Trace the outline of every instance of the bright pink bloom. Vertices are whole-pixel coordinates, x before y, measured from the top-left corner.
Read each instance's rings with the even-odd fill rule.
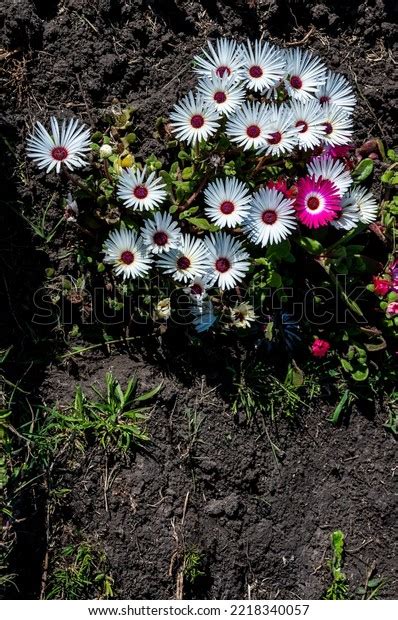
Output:
[[[328,145],[325,150],[325,154],[329,155],[332,157],[337,159],[337,158],[341,159],[346,158],[350,155],[350,151],[354,149],[353,145],[347,144],[349,145],[334,146]]]
[[[313,342],[313,343],[311,347],[311,352],[314,357],[322,358],[326,356],[331,346],[329,342],[325,340],[318,338]]]
[[[297,186],[297,192],[295,204],[298,219],[305,225],[310,228],[317,228],[327,224],[336,218],[341,209],[341,201],[339,195],[339,191],[335,184],[328,180],[320,179],[316,181],[314,176],[299,179]]]
[[[392,280],[393,291],[398,292],[398,259],[396,259],[391,265],[389,269],[389,270]]]
[[[398,315],[398,302],[392,302],[388,304],[387,309],[387,313],[394,316],[397,315]]]
[[[379,295],[383,296],[387,294],[390,288],[390,281],[387,280],[379,277],[373,276],[373,278],[374,292],[378,295]]]

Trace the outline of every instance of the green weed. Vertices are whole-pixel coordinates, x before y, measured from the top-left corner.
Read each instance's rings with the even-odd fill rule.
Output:
[[[183,572],[184,580],[191,586],[195,584],[199,578],[205,576],[204,567],[204,556],[195,546],[185,552],[183,562]]]
[[[70,545],[64,548],[56,559],[57,567],[51,577],[46,593],[46,599],[76,600],[88,598],[92,598],[93,592],[96,599],[108,599],[114,596],[113,587],[114,581],[108,570],[108,564],[106,556],[103,552],[99,552],[95,547],[85,542],[78,545]]]
[[[341,530],[337,530],[331,533],[331,537],[332,558],[328,563],[332,578],[332,582],[325,593],[324,600],[346,600],[348,597],[348,587],[346,575],[342,571],[344,555],[344,534]]]

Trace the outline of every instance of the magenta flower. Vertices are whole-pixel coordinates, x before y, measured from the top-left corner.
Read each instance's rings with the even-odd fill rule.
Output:
[[[318,338],[316,338],[311,347],[311,352],[314,357],[322,358],[326,356],[331,346],[329,342],[325,340]]]
[[[327,224],[335,219],[341,210],[341,201],[339,195],[339,190],[333,182],[320,178],[316,181],[314,176],[299,179],[297,186],[297,192],[295,204],[298,220],[309,228],[318,228]]]
[[[354,147],[351,143],[346,145],[342,145],[334,146],[328,145],[325,149],[325,154],[329,155],[334,158],[338,159],[343,158],[347,158],[350,154]]]
[[[378,295],[384,296],[385,295],[389,292],[390,288],[390,281],[386,280],[386,279],[374,276],[373,277],[374,292]]]
[[[387,314],[391,315],[392,316],[398,315],[398,302],[392,302],[388,304],[387,309]]]

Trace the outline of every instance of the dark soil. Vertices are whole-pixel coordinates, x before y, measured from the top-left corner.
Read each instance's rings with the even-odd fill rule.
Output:
[[[127,464],[118,463],[104,496],[105,463],[99,449],[78,458],[72,471],[57,471],[59,485],[73,490],[52,516],[49,554],[51,563],[56,551],[78,536],[98,541],[108,556],[118,598],[174,598],[183,547],[197,546],[205,556],[205,576],[187,598],[321,598],[328,580],[329,535],[338,527],[347,534],[346,570],[351,592],[363,585],[374,561],[378,572],[389,579],[382,598],[397,597],[394,498],[394,440],[381,428],[388,414],[379,410],[357,412],[345,427],[334,429],[326,421],[329,407],[327,402],[301,413],[295,426],[284,423],[268,431],[236,425],[217,386],[224,382],[224,368],[189,367],[185,376],[174,377],[177,363],[163,368],[165,386],[149,423],[154,446]],[[3,34],[1,80],[3,88],[0,128],[3,136],[2,227],[2,267],[5,277],[0,319],[11,321],[2,332],[1,348],[14,344],[9,372],[35,398],[46,402],[70,403],[77,382],[102,384],[105,371],[111,367],[122,383],[136,371],[144,388],[158,384],[161,370],[137,357],[120,354],[109,358],[99,353],[70,365],[57,365],[53,360],[52,332],[38,335],[31,329],[32,295],[44,280],[44,269],[51,265],[60,273],[68,268],[62,257],[39,251],[29,231],[14,212],[23,204],[28,210],[44,204],[59,185],[29,165],[15,166],[15,157],[23,159],[24,140],[34,121],[55,114],[76,114],[93,126],[106,108],[118,101],[136,107],[141,155],[159,149],[153,133],[154,124],[193,83],[189,62],[207,39],[221,34],[253,38],[263,35],[278,43],[301,42],[325,58],[332,68],[344,72],[356,85],[359,103],[356,114],[357,140],[380,136],[391,146],[397,141],[393,115],[398,97],[394,80],[394,37],[397,6],[393,0],[315,2],[266,0],[149,0],[98,0],[87,3],[82,0],[1,0],[0,7]],[[46,549],[43,511],[37,496],[30,506],[19,506],[21,519],[15,560],[20,598],[37,598],[40,588],[41,568]],[[203,419],[196,445],[188,451],[187,411],[197,411]],[[275,458],[270,442],[277,444],[281,458]]]

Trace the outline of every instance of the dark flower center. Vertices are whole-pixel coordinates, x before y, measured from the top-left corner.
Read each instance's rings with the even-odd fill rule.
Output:
[[[191,293],[197,295],[202,295],[203,291],[203,288],[198,284],[196,283],[191,286]]]
[[[325,133],[328,135],[330,135],[333,131],[333,127],[331,123],[328,122],[324,124],[325,129]]]
[[[68,157],[68,152],[66,148],[62,146],[57,146],[52,149],[51,154],[54,160],[61,161]]]
[[[153,239],[154,243],[159,246],[163,246],[167,244],[168,240],[168,236],[165,232],[161,231],[159,231],[154,234]]]
[[[205,121],[204,120],[203,116],[199,114],[195,114],[197,115],[193,115],[191,119],[191,126],[196,129],[197,129],[201,128],[204,124]]]
[[[269,224],[270,225],[274,224],[277,219],[277,215],[276,215],[275,211],[271,210],[266,210],[268,211],[264,211],[262,215],[262,220],[265,224]]]
[[[308,209],[312,210],[316,210],[319,207],[320,203],[319,199],[317,197],[313,196],[307,200],[307,205]]]
[[[139,185],[135,187],[133,191],[134,196],[139,199],[145,199],[148,195],[148,190],[145,186],[141,185]]]
[[[217,76],[221,77],[221,78],[225,76],[223,75],[229,76],[231,73],[231,71],[229,67],[225,66],[219,66],[216,71]]]
[[[220,205],[220,209],[223,214],[231,214],[235,209],[235,208],[234,204],[230,201],[225,201]]]
[[[320,103],[322,104],[329,103],[330,101],[330,97],[325,95],[319,98]]]
[[[260,135],[261,131],[259,127],[256,125],[250,125],[247,129],[246,131],[247,135],[251,138],[256,138]]]
[[[226,272],[230,269],[231,265],[230,261],[226,258],[225,257],[221,257],[216,260],[215,267],[215,269],[221,273],[225,273]]]
[[[298,127],[300,127],[299,133],[303,133],[307,131],[308,129],[308,125],[305,121],[301,120],[297,121],[297,122],[295,126]]]
[[[295,75],[292,75],[290,79],[290,83],[293,88],[298,89],[302,88],[303,83],[300,77]]]
[[[182,270],[186,270],[187,269],[191,266],[191,262],[189,258],[185,256],[181,256],[177,261],[177,267]]]
[[[281,133],[277,131],[278,132],[271,133],[270,136],[267,141],[268,141],[269,144],[274,145],[280,143],[282,139],[282,135]]]
[[[263,75],[263,71],[261,67],[257,65],[250,66],[249,73],[252,78],[259,78]]]
[[[134,255],[131,251],[127,251],[127,250],[121,253],[120,259],[124,264],[129,265],[133,263],[134,261]]]
[[[221,104],[225,102],[227,98],[225,92],[221,91],[217,91],[214,95],[214,100],[219,104]]]

